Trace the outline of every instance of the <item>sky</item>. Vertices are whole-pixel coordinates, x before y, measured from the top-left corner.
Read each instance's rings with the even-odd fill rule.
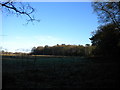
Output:
[[[7,49],[5,50],[15,52],[24,51],[28,52],[33,48],[31,47],[43,46],[47,45],[52,46],[58,44],[64,44],[69,45],[67,44],[76,45],[80,45],[91,44],[91,42],[89,39],[92,35],[91,36],[91,32],[96,30],[98,26],[97,17],[97,16],[94,12],[93,14],[93,10],[91,6],[91,2],[32,2],[28,3],[35,9],[35,12],[32,14],[36,17],[35,18],[40,20],[40,22],[31,22],[25,26],[26,20],[28,17],[23,15],[21,16],[16,16],[13,14],[6,12],[2,13],[2,48]]]

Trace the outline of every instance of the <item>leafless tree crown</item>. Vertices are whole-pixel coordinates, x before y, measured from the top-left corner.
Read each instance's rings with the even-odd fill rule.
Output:
[[[22,3],[24,2],[14,2],[14,0],[7,0],[9,1],[1,2],[0,1],[0,6],[2,6],[2,10],[6,9],[8,12],[14,14],[18,16],[21,15],[26,15],[28,17],[27,21],[27,25],[29,22],[38,21],[38,22],[41,21],[34,18],[34,15],[31,14],[36,10],[34,8],[29,5],[30,4],[26,2]]]

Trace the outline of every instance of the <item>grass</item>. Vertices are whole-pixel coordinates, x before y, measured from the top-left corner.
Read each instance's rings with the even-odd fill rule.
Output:
[[[3,56],[2,66],[3,68],[3,89],[6,88],[119,88],[119,80],[118,82],[119,75],[118,71],[119,72],[118,68],[119,64],[115,62],[104,62],[103,59],[101,63],[100,60],[96,61],[97,59],[96,60],[84,58],[76,57],[65,57],[45,56],[25,56],[21,57],[19,56],[17,57]]]

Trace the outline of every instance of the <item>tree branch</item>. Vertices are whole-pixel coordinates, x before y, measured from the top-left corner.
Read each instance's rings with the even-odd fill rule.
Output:
[[[33,9],[28,3],[27,9],[24,7],[25,6],[21,4],[22,6],[23,7],[19,7],[19,9],[13,5],[13,2],[7,2],[3,3],[0,3],[1,6],[4,7],[5,7],[16,12],[17,13],[21,14],[22,15],[26,15],[29,19],[27,21],[27,25],[29,21],[33,22],[34,21],[38,21],[39,22],[41,20],[37,20],[33,17],[31,17],[30,13],[31,15],[34,11],[34,7]],[[24,10],[30,10],[29,12]]]

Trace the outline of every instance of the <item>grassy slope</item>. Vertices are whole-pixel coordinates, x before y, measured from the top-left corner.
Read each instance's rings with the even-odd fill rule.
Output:
[[[119,84],[118,79],[119,75],[118,74],[118,63],[114,62],[109,62],[109,60],[106,62],[95,59],[96,60],[91,59],[87,59],[78,57],[43,57],[37,56],[35,59],[35,56],[25,57],[14,57],[4,56],[3,59],[3,88],[66,88],[64,87],[71,88],[114,88],[119,87],[118,82]],[[33,61],[36,60],[35,62]]]

